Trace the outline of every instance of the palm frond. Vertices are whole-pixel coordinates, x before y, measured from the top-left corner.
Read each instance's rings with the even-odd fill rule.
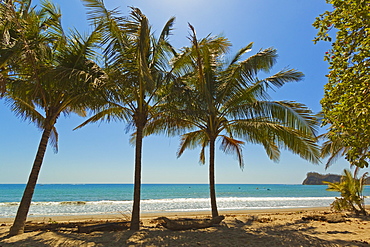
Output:
[[[279,147],[275,142],[273,136],[270,132],[271,125],[273,125],[267,118],[254,117],[253,119],[244,119],[231,121],[228,125],[229,131],[233,133],[235,137],[241,138],[242,139],[249,143],[256,144],[261,144],[264,148],[268,157],[275,162],[279,161],[280,155],[280,151]]]
[[[75,130],[84,126],[88,124],[88,123],[92,123],[100,121],[110,122],[111,121],[120,120],[129,121],[131,118],[132,114],[131,109],[117,105],[114,107],[112,106],[106,109],[101,110],[97,113],[79,125],[75,128],[73,129]]]
[[[43,9],[42,11],[49,17],[41,24],[44,28],[48,28],[52,30],[48,30],[51,38],[59,39],[59,41],[62,41],[65,36],[61,23],[62,23],[61,18],[62,16],[60,8],[58,7],[48,0],[43,0],[45,1],[41,1],[41,4]]]
[[[242,85],[246,85],[250,84],[255,80],[255,76],[261,71],[268,73],[273,65],[275,64],[277,56],[276,50],[272,48],[269,48],[264,50],[260,51],[256,54],[251,56],[243,61],[236,63],[231,64],[227,69],[227,73],[229,76],[229,80],[235,80],[242,84]]]
[[[21,98],[16,97],[7,95],[6,103],[7,103],[12,111],[16,116],[17,117],[24,121],[28,121],[31,123],[35,123],[38,128],[42,130],[45,126],[45,118],[41,113],[36,110],[35,106],[32,102],[28,102],[24,100]]]
[[[155,116],[154,116],[149,120],[144,129],[144,136],[148,136],[154,134],[160,134],[164,133],[168,136],[175,136],[183,134],[186,131],[192,129],[192,125],[187,121],[177,118],[169,116],[165,114],[159,114]]]
[[[294,69],[285,69],[283,70],[282,70],[272,76],[269,77],[262,80],[261,80],[265,85],[268,88],[273,88],[272,86],[279,88],[285,84],[285,83],[294,81],[297,82],[303,79],[304,78],[304,74]]]
[[[98,23],[103,21],[114,20],[119,20],[113,17],[117,16],[120,16],[121,14],[118,10],[118,8],[117,8],[113,10],[109,10],[106,8],[103,0],[83,0],[84,4],[84,5],[87,9],[88,20],[90,21],[92,25],[96,25]]]
[[[208,142],[202,142],[201,145],[201,149],[199,157],[199,163],[203,165],[205,164],[206,158],[205,153],[205,149],[208,144]]]
[[[180,157],[186,149],[192,149],[196,148],[196,146],[200,144],[201,145],[204,147],[205,146],[204,143],[208,143],[208,140],[205,135],[203,131],[197,130],[199,131],[195,131],[187,133],[181,136],[180,148],[179,149],[177,153],[177,157]]]
[[[198,78],[198,83],[203,87],[205,84],[203,69],[202,57],[200,53],[200,49],[198,41],[196,36],[196,32],[194,27],[189,23],[188,24],[189,28],[190,28],[192,33],[190,34],[189,39],[194,47],[195,54],[194,59],[195,65],[196,63],[196,68],[198,72],[197,76]]]
[[[289,101],[257,101],[251,103],[241,104],[230,109],[229,114],[236,119],[240,118],[251,119],[258,117],[267,118],[280,124],[286,126],[296,129],[305,134],[310,134],[315,135],[318,126],[318,122],[316,117],[312,114],[311,110],[304,105],[300,103]]]
[[[265,148],[266,152],[268,152],[269,157],[276,161],[279,159],[279,149],[282,148],[290,150],[292,152],[313,163],[319,163],[319,148],[315,139],[311,137],[313,136],[304,134],[293,128],[282,126],[281,124],[272,122],[267,119],[262,119],[255,118],[250,120],[235,120],[230,126],[235,136],[243,139],[251,143],[262,144]]]
[[[246,46],[241,49],[237,52],[232,60],[229,65],[229,66],[234,64],[238,62],[240,60],[241,56],[250,51],[251,51],[251,50],[253,46],[253,42],[250,43]]]
[[[117,51],[124,51],[125,48],[129,43],[128,37],[124,31],[123,32],[126,19],[122,17],[120,12],[117,8],[112,10],[108,10],[105,6],[103,0],[83,0],[84,4],[87,9],[88,20],[90,21],[92,25],[97,26],[98,31],[102,34],[102,44],[106,45],[105,50],[105,54],[108,60],[112,59]]]
[[[257,82],[249,87],[244,89],[238,88],[234,86],[229,83],[224,83],[227,85],[220,85],[221,92],[216,99],[221,103],[220,112],[223,116],[231,116],[235,118],[244,117],[251,113],[252,115],[247,117],[253,118],[253,111],[254,105],[258,104],[259,101],[263,100],[263,101],[267,100],[266,92],[262,83]]]
[[[337,159],[343,156],[348,152],[349,148],[350,147],[346,147],[340,138],[330,139],[329,138],[329,132],[319,136],[318,139],[325,140],[321,147],[321,157],[324,158],[329,157],[326,164],[325,165],[325,169],[329,168],[329,167],[337,161]]]
[[[226,153],[234,154],[235,153],[239,163],[240,168],[243,169],[244,167],[243,157],[242,152],[242,145],[244,145],[244,142],[225,136],[226,135],[221,135],[222,139],[221,150],[225,152]]]
[[[162,42],[166,40],[169,35],[171,35],[171,31],[173,30],[173,26],[176,18],[175,17],[171,17],[167,22],[162,30],[162,31],[159,37],[159,42]]]
[[[55,153],[59,152],[58,151],[58,146],[59,136],[57,131],[55,127],[53,127],[51,131],[51,133],[49,139],[50,144],[53,146],[54,152]]]

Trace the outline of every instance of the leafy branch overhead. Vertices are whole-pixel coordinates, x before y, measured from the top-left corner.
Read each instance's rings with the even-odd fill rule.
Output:
[[[327,11],[318,17],[313,25],[318,31],[317,35],[314,41],[315,43],[321,40],[328,41],[334,40],[331,49],[327,51],[324,58],[329,64],[328,82],[325,86],[325,93],[324,97],[321,101],[324,117],[323,124],[329,126],[330,135],[328,135],[333,142],[339,142],[335,139],[340,139],[346,149],[346,159],[353,165],[360,167],[368,167],[370,155],[369,145],[370,141],[370,125],[368,124],[370,117],[370,4],[368,0],[356,0],[352,1],[340,0],[327,0],[327,3],[332,4],[333,10]],[[331,33],[335,33],[335,37],[331,38]]]

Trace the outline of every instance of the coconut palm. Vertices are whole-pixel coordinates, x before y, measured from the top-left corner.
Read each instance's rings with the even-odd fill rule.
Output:
[[[180,147],[178,151],[179,158],[187,148],[201,147],[200,162],[205,164],[205,149],[209,146],[209,176],[212,217],[218,216],[215,188],[215,146],[217,138],[221,139],[221,151],[236,154],[240,167],[243,168],[243,161],[242,148],[245,142],[256,144],[262,144],[269,158],[275,161],[279,160],[281,148],[287,149],[314,163],[319,162],[319,151],[316,144],[315,131],[317,124],[316,119],[308,108],[299,103],[289,101],[269,101],[268,89],[274,87],[278,88],[288,82],[301,80],[303,74],[293,69],[284,69],[271,76],[261,79],[257,76],[259,72],[268,73],[275,63],[277,56],[276,50],[272,48],[261,50],[248,58],[242,59],[243,55],[251,50],[252,42],[243,48],[228,62],[226,58],[227,52],[231,45],[227,39],[221,36],[215,37],[207,37],[198,41],[193,27],[189,24],[191,31],[191,47],[184,48],[174,61],[173,66],[178,74],[182,75],[178,81],[176,91],[178,92],[172,103],[177,111],[173,111],[168,118],[173,120],[172,126],[180,126],[190,131],[182,135]]]
[[[99,33],[95,32],[86,37],[82,37],[76,31],[67,36],[63,32],[60,20],[61,15],[59,9],[49,2],[44,2],[39,13],[48,13],[47,18],[53,19],[53,23],[46,29],[47,34],[55,42],[48,42],[31,49],[35,56],[35,68],[37,68],[37,75],[33,74],[34,64],[22,64],[14,67],[16,76],[7,86],[6,101],[14,113],[19,117],[34,123],[42,130],[42,135],[30,175],[20,203],[14,223],[10,230],[10,235],[15,235],[23,233],[25,223],[47,146],[49,141],[53,144],[56,152],[57,150],[58,134],[55,126],[60,115],[74,113],[84,116],[87,104],[93,101],[96,89],[104,82],[105,75],[91,59],[95,57],[95,45],[100,38]]]
[[[142,146],[144,134],[144,129],[148,122],[159,114],[157,107],[163,103],[163,89],[170,78],[167,71],[169,67],[168,62],[172,49],[168,42],[168,38],[174,22],[174,18],[170,18],[165,25],[159,37],[155,38],[148,21],[147,17],[137,8],[131,8],[131,12],[129,18],[123,18],[119,12],[107,10],[102,0],[84,0],[86,5],[89,10],[88,13],[93,23],[100,23],[102,27],[100,31],[105,38],[103,44],[105,48],[104,54],[106,58],[106,69],[111,87],[107,92],[107,104],[100,108],[96,114],[76,128],[78,128],[92,122],[101,121],[121,120],[126,122],[135,129],[132,140],[135,144],[135,156],[134,189],[131,225],[131,230],[139,230],[140,222],[141,168]]]

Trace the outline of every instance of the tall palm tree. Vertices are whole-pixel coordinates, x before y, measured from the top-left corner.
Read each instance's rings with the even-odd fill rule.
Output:
[[[264,79],[257,78],[259,72],[268,73],[275,63],[277,56],[276,50],[272,48],[262,50],[246,59],[242,60],[242,56],[252,49],[252,42],[243,48],[228,62],[225,56],[231,45],[225,37],[207,37],[198,41],[193,27],[189,24],[191,31],[191,47],[184,48],[175,60],[173,66],[176,72],[183,76],[178,81],[176,98],[172,102],[178,110],[173,112],[169,119],[178,119],[173,121],[182,124],[177,124],[189,130],[189,132],[182,135],[178,156],[179,158],[186,149],[201,146],[200,162],[205,164],[205,149],[209,146],[209,176],[212,217],[218,216],[215,188],[215,146],[217,138],[221,138],[221,148],[224,152],[236,154],[241,168],[243,167],[243,161],[242,148],[245,142],[257,144],[262,144],[269,158],[278,162],[281,148],[287,149],[314,163],[318,162],[319,150],[316,144],[315,131],[317,124],[316,119],[308,108],[301,104],[289,101],[269,101],[268,88],[279,87],[288,82],[301,80],[303,74],[293,69],[285,69]]]
[[[168,41],[169,36],[174,22],[174,17],[170,18],[165,25],[159,37],[155,38],[151,30],[147,17],[137,8],[131,8],[131,12],[129,18],[123,18],[118,11],[108,11],[101,0],[84,0],[86,6],[89,10],[88,14],[93,23],[99,23],[102,27],[100,31],[105,38],[103,44],[105,48],[104,54],[106,58],[106,71],[109,78],[109,82],[112,86],[107,92],[107,104],[103,106],[97,113],[79,126],[77,128],[81,127],[91,122],[102,121],[120,120],[125,121],[136,130],[132,139],[135,143],[134,191],[131,223],[130,230],[139,230],[140,224],[141,172],[142,154],[142,146],[144,134],[144,129],[148,122],[159,114],[157,109],[163,102],[163,89],[170,78],[168,73],[169,65],[168,61],[173,50]]]
[[[105,75],[91,59],[95,57],[95,45],[100,38],[99,32],[92,32],[88,37],[83,37],[75,31],[68,36],[64,34],[60,19],[61,15],[58,8],[46,1],[42,3],[41,11],[50,22],[46,35],[52,38],[53,42],[48,42],[31,49],[36,57],[35,66],[38,70],[36,75],[32,72],[34,64],[23,64],[15,66],[13,81],[7,85],[6,100],[13,112],[19,117],[34,123],[43,131],[31,172],[19,206],[14,223],[10,230],[10,235],[15,235],[23,233],[26,220],[46,149],[49,141],[54,145],[55,151],[57,151],[58,134],[55,125],[60,115],[74,113],[84,116],[87,106],[94,98],[94,92],[103,83]]]

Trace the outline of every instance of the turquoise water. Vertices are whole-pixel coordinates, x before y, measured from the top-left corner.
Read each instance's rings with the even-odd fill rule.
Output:
[[[46,184],[37,185],[30,210],[30,216],[74,215],[79,214],[106,214],[127,213],[131,210],[133,185],[129,184]],[[316,185],[250,184],[216,184],[217,201],[219,210],[238,210],[259,209],[313,207],[329,206],[338,193],[326,191],[327,185]],[[205,184],[143,184],[142,189],[142,199],[141,206],[142,212],[199,211],[210,210],[209,195],[209,186]],[[0,217],[14,217],[25,185],[17,184],[0,184]],[[370,186],[366,186],[364,195],[370,196]],[[366,204],[370,203],[367,197]]]

